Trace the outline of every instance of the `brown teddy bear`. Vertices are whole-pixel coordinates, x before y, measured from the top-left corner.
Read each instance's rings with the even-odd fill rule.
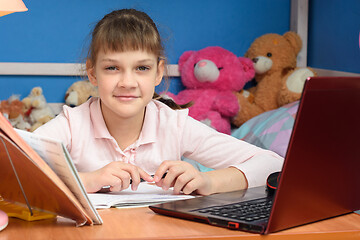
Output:
[[[311,76],[317,75],[311,68],[296,68],[297,56],[302,47],[302,42],[300,36],[294,32],[287,32],[283,35],[275,34],[272,33],[261,36],[254,41],[246,53],[245,57],[252,59],[256,74],[255,75],[256,86],[250,88],[236,93],[240,107],[238,114],[232,120],[233,125],[239,127],[248,120],[266,111],[272,110],[289,103],[300,99],[305,80]]]
[[[94,97],[98,96],[98,91],[96,87],[92,85],[89,81],[85,80],[81,80],[81,81],[74,82],[67,90],[65,96],[65,104],[71,107],[73,107],[78,106],[87,101],[90,97]]]

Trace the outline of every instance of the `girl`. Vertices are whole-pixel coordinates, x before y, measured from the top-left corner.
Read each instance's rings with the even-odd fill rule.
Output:
[[[154,182],[165,190],[173,187],[175,195],[181,192],[188,194],[195,193],[205,195],[221,192],[243,189],[264,184],[268,175],[281,169],[283,159],[275,153],[261,149],[232,137],[218,132],[188,116],[188,109],[173,110],[161,101],[153,90],[161,83],[165,68],[164,52],[156,25],[147,14],[133,9],[124,9],[108,13],[94,28],[86,65],[88,77],[91,83],[99,88],[99,98],[92,98],[82,105],[75,108],[64,106],[63,112],[54,119],[36,130],[36,133],[62,140],[70,153],[87,192],[97,192],[104,186],[110,185],[110,191],[120,191],[131,186],[132,190],[136,190],[142,177],[147,182]],[[200,172],[190,164],[181,160],[182,156],[191,159],[216,170],[207,172]],[[160,177],[167,171],[165,179]]]

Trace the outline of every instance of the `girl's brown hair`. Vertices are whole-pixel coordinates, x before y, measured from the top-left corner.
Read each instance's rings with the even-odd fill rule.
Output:
[[[134,9],[120,9],[112,12],[104,16],[96,25],[92,33],[92,38],[89,49],[87,58],[88,62],[87,68],[91,68],[94,67],[99,51],[121,52],[125,51],[142,50],[153,54],[158,57],[158,61],[163,60],[166,64],[166,59],[164,53],[164,48],[161,41],[160,35],[156,26],[152,19],[145,13]],[[153,98],[163,102],[173,109],[179,109],[188,107],[188,104],[184,105],[178,105],[170,99],[163,98],[156,93],[155,92]],[[165,76],[167,82],[168,80],[166,77],[166,67],[165,69]]]

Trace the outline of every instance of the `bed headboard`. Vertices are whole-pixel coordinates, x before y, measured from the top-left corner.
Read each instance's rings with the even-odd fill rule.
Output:
[[[0,65],[0,75],[21,75],[52,76],[86,76],[85,68],[86,69],[84,64],[76,63],[39,63],[23,62],[25,63],[17,62],[2,62]],[[171,64],[167,65],[167,69],[166,74],[170,77],[179,77],[180,75],[177,64]]]

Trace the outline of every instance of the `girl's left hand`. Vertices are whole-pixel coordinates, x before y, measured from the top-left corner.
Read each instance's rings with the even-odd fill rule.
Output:
[[[167,191],[172,186],[174,190],[174,194],[179,194],[181,191],[185,194],[192,194],[195,190],[197,194],[208,195],[212,193],[212,186],[210,177],[208,175],[198,171],[194,166],[187,162],[181,161],[164,161],[159,167],[156,172],[154,176],[154,180],[156,185]],[[162,179],[163,174],[167,172],[166,177]]]

